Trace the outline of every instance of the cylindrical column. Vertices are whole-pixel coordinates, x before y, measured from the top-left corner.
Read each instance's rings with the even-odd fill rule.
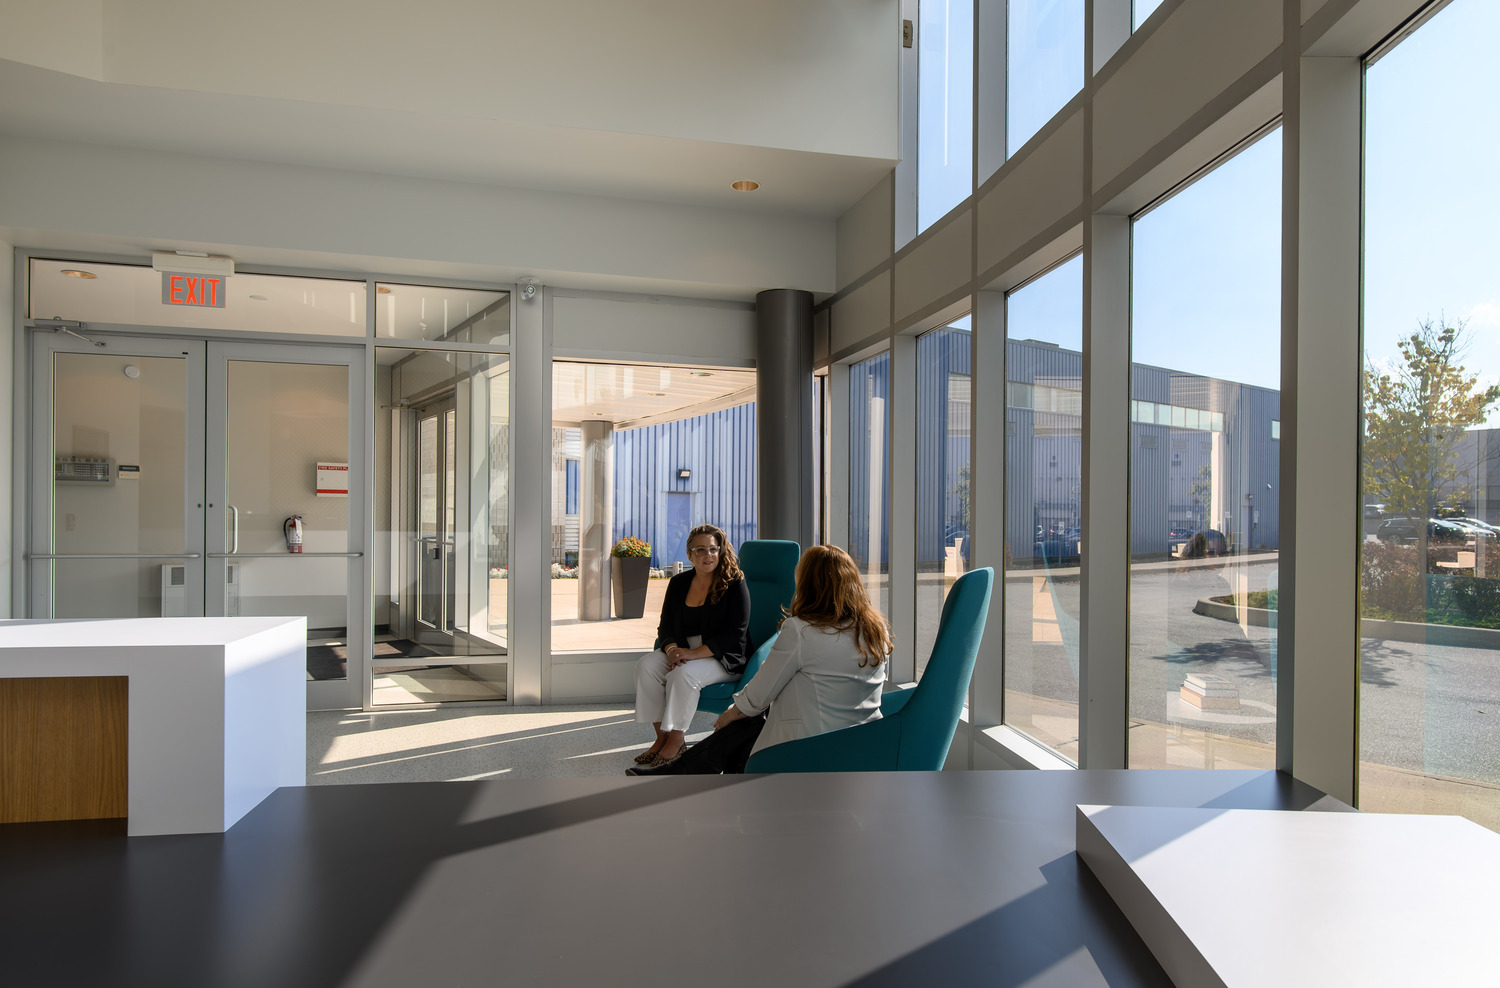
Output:
[[[759,497],[758,538],[796,540],[805,547],[811,542],[814,525],[812,383],[813,357],[813,297],[809,291],[780,289],[760,292],[757,296],[757,440]]]
[[[581,453],[580,488],[578,617],[584,621],[608,620],[611,614],[610,559],[612,520],[613,471],[613,423],[609,421],[585,421],[580,423]]]

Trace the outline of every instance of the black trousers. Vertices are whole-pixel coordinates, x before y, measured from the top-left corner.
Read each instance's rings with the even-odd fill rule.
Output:
[[[765,715],[738,719],[687,748],[679,759],[656,774],[742,774],[753,747],[765,723]]]

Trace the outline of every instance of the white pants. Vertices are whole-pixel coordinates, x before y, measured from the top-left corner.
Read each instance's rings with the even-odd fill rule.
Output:
[[[659,723],[663,731],[682,731],[688,728],[696,710],[701,689],[709,685],[737,680],[736,676],[726,671],[716,658],[691,659],[668,672],[668,658],[661,649],[642,654],[637,663],[636,676],[636,722]],[[697,646],[696,635],[689,638],[693,648]]]

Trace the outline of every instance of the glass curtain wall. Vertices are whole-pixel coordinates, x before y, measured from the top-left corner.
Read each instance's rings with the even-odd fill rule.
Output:
[[[849,377],[849,403],[848,551],[863,575],[871,600],[889,616],[888,558],[889,436],[888,410],[890,374],[890,353],[882,354],[850,366]]]
[[[1133,222],[1130,467],[1129,766],[1144,768],[1273,768],[1275,752],[1279,462],[1280,310],[1280,130],[1260,138]]]
[[[930,655],[948,589],[966,569],[969,555],[971,428],[971,317],[965,316],[944,327],[924,334],[916,340],[917,400],[916,480],[916,672],[919,679]]]
[[[972,193],[974,0],[920,0],[918,34],[918,108],[917,229],[920,233]]]
[[[1365,117],[1363,533],[1360,557],[1361,651],[1358,800],[1361,810],[1458,814],[1500,831],[1500,613],[1500,413],[1500,247],[1493,234],[1500,212],[1490,192],[1500,148],[1500,69],[1490,52],[1500,32],[1500,8],[1484,0],[1455,0],[1367,68]]]
[[[1085,534],[1081,528],[1082,374],[1082,260],[1079,255],[1007,296],[1005,527],[1006,579],[1001,583],[1005,618],[1004,671],[1004,721],[1008,724],[1076,763],[1078,756],[1080,554]]]
[[[1006,105],[1007,155],[1014,154],[1082,88],[1084,80],[1084,0],[1011,0],[1008,5]]]

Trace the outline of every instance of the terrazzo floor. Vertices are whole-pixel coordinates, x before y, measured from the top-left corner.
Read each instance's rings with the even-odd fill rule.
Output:
[[[636,724],[630,703],[551,706],[508,706],[496,712],[482,707],[363,712],[343,711],[310,712],[307,716],[308,785],[467,780],[498,778],[554,778],[623,775],[635,755],[648,747],[654,734],[649,725]],[[698,712],[687,737],[693,742],[711,732],[714,715]]]

